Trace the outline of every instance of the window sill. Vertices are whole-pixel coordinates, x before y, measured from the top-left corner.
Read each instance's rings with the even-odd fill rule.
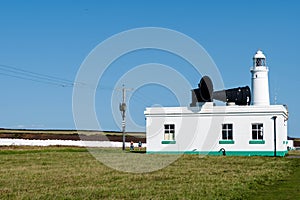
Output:
[[[250,139],[249,144],[265,144],[265,140],[251,140]]]
[[[234,144],[235,143],[234,140],[221,140],[220,139],[219,144]]]
[[[174,140],[165,140],[160,143],[162,144],[176,144],[176,141]]]

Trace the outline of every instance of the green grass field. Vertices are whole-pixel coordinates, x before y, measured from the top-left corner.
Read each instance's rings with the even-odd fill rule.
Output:
[[[264,157],[232,157],[212,156],[200,157],[196,155],[184,155],[167,167],[150,173],[127,173],[114,170],[104,165],[93,157],[85,148],[61,147],[1,147],[0,152],[0,199],[291,199],[299,199],[300,159]],[[120,151],[115,149],[101,149],[105,151],[115,153]],[[157,155],[140,154],[150,158]],[[300,152],[291,152],[296,156]]]

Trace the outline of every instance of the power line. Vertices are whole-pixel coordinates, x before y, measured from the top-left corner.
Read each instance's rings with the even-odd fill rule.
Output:
[[[29,76],[34,78],[48,80],[48,81],[52,81],[61,82],[67,84],[73,84],[73,81],[71,80],[66,79],[49,75],[38,73],[27,70],[26,70],[19,68],[13,66],[0,64],[0,70],[9,72],[14,73],[20,74],[25,76]]]
[[[33,79],[29,78],[16,75],[9,74],[3,73],[0,72],[0,75],[2,75],[16,78],[26,80],[37,82],[47,84],[58,86],[63,87],[73,87],[68,85],[57,83],[52,82],[41,80]]]
[[[53,85],[61,87],[84,87],[88,89],[94,90],[94,87],[85,83],[81,82],[74,82],[74,81],[63,78],[45,74],[33,72],[33,71],[26,70],[13,66],[8,65],[0,64],[0,75],[2,75],[20,79],[25,80],[36,82],[40,83]],[[114,90],[113,88],[106,86],[100,85],[95,89],[98,90]]]
[[[13,66],[8,65],[0,64],[0,75],[7,76],[24,80],[31,81],[39,83],[47,84],[62,87],[83,87],[86,89],[95,90],[94,86],[81,82],[76,82],[63,78],[45,74],[33,72],[33,71],[26,70]],[[151,105],[151,104],[156,101],[150,96],[146,94],[142,93],[138,90],[136,90],[134,95],[132,97],[136,101],[140,102],[142,105],[146,107]],[[113,88],[108,86],[102,85],[97,85],[96,90],[106,90],[110,91],[119,90],[122,88]],[[125,88],[125,93],[128,88]],[[122,90],[124,89],[123,87]]]
[[[151,104],[150,105],[154,103],[152,102],[157,102],[157,100],[151,96],[147,95],[143,93],[138,90],[136,90],[135,93],[137,98],[139,98],[147,104]]]
[[[71,87],[75,84],[73,82],[69,80],[56,77],[43,74],[37,73],[30,71],[21,69],[16,67],[0,64],[0,74],[2,75],[30,81],[37,82],[41,83],[54,85],[62,87]]]

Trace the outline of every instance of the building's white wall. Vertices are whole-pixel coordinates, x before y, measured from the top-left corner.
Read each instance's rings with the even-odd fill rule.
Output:
[[[282,115],[278,115],[276,121],[277,128],[276,133],[277,138],[276,136],[277,146],[276,144],[277,150],[282,151],[286,151],[287,149],[288,144],[287,135],[287,119]]]
[[[274,123],[273,116],[277,116],[276,122],[277,142],[276,147],[277,151],[286,151],[287,147],[287,126],[285,121],[286,117],[286,109],[282,106],[257,107],[249,106],[236,106],[232,107],[216,106],[217,107],[200,108],[198,110],[189,110],[189,108],[161,108],[161,110],[148,108],[145,113],[147,126],[146,130],[147,136],[147,151],[177,151],[181,152],[192,151],[219,151],[222,147],[227,151],[274,151]],[[249,144],[249,141],[252,140],[252,123],[264,123],[264,144]],[[222,138],[222,123],[233,123],[233,136],[234,144],[219,144],[219,142]],[[162,144],[164,137],[164,124],[175,124],[175,138],[176,144]]]
[[[288,142],[287,146],[290,150],[294,150],[295,149],[294,145],[294,141],[292,140],[288,140]]]

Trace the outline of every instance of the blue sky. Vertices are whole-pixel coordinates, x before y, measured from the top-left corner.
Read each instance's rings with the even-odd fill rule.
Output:
[[[299,13],[300,5],[298,1],[223,1],[91,1],[54,1],[27,1],[1,0],[0,5],[0,67],[0,80],[1,102],[0,127],[9,128],[20,128],[71,129],[75,128],[72,111],[72,87],[61,87],[62,80],[55,79],[54,84],[44,83],[48,79],[44,77],[40,82],[17,78],[8,75],[23,76],[20,70],[28,71],[53,77],[65,79],[70,83],[75,80],[77,72],[87,55],[101,42],[113,35],[129,29],[145,27],[161,27],[175,30],[187,35],[203,46],[213,59],[222,75],[225,87],[229,88],[251,84],[250,67],[252,63],[252,57],[257,49],[262,49],[266,55],[269,69],[270,95],[272,105],[276,94],[278,104],[287,104],[289,108],[289,135],[300,137],[300,110],[298,106],[300,80],[298,76],[299,72],[298,62],[300,49],[300,40]],[[112,116],[111,110],[106,108],[112,94],[117,92],[121,101],[120,91],[113,90],[115,83],[122,74],[134,66],[145,63],[154,62],[167,64],[176,68],[181,66],[188,70],[188,64],[178,58],[167,53],[153,50],[148,50],[125,55],[115,62],[112,67],[113,71],[107,74],[106,81],[98,86],[96,97],[96,105],[97,115],[105,130],[120,130]],[[173,94],[166,88],[155,85],[148,85],[132,92],[132,97],[129,101],[130,115],[139,126],[144,126],[143,109],[156,103],[165,106],[173,106],[178,104]],[[196,87],[201,77],[195,75],[191,72],[187,72],[188,81]],[[18,72],[10,72],[11,68],[2,66],[16,67]]]

